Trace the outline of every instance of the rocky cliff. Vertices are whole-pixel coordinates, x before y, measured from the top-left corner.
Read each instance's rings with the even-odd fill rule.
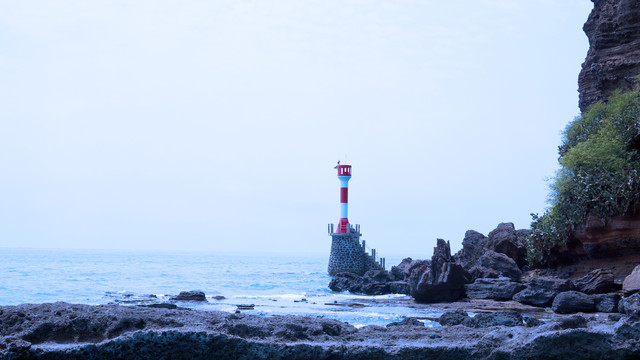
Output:
[[[591,104],[599,100],[604,100],[616,89],[626,90],[633,86],[636,78],[640,72],[640,3],[636,0],[593,0],[594,7],[583,28],[589,40],[590,46],[579,76],[579,103],[581,111],[585,111]]]

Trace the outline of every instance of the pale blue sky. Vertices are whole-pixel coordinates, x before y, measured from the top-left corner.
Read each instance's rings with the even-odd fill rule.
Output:
[[[554,174],[561,129],[578,113],[577,76],[589,45],[581,28],[593,4],[587,0],[349,1],[118,1],[0,1],[0,247],[36,247],[328,253],[330,244],[325,225],[339,219],[339,184],[333,167],[338,159],[354,165],[350,188],[350,221],[361,224],[365,240],[383,254],[429,257],[437,237],[450,240],[455,252],[468,228],[488,234],[499,222],[511,221],[519,228],[528,228],[532,212],[543,212],[548,189],[544,179]]]

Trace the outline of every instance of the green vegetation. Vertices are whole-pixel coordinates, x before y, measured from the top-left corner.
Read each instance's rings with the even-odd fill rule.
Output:
[[[563,133],[562,143],[559,147],[559,159],[560,167],[550,186],[549,209],[541,216],[532,213],[531,231],[527,239],[527,258],[530,264],[544,264],[552,249],[564,245],[573,231],[591,215],[598,216],[604,223],[612,216],[637,213],[640,206],[640,154],[640,88],[624,92],[617,92],[611,95],[607,103],[599,102],[592,105],[588,110],[568,124]]]

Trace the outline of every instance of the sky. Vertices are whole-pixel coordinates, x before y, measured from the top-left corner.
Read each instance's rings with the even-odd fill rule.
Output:
[[[339,183],[333,168],[338,160],[354,166],[349,192],[349,220],[360,225],[364,240],[381,255],[429,258],[438,237],[450,241],[453,252],[459,250],[466,230],[473,229],[487,234],[501,222],[513,222],[517,228],[529,228],[532,213],[542,213],[547,206],[548,180],[557,169],[557,149],[564,126],[578,114],[577,76],[589,46],[582,27],[593,5],[589,0],[461,0],[457,1],[269,0],[148,0],[51,0],[34,1],[0,0],[0,247],[14,247],[312,254],[329,254],[331,243],[326,226],[339,220]]]

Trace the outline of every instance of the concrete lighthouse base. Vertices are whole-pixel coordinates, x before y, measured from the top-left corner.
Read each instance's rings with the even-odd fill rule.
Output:
[[[328,272],[330,276],[334,276],[339,273],[344,272],[351,272],[362,276],[366,271],[374,269],[383,269],[366,251],[360,243],[360,234],[357,232],[351,232],[349,233],[337,233],[331,234],[332,238],[332,244],[328,267]]]

